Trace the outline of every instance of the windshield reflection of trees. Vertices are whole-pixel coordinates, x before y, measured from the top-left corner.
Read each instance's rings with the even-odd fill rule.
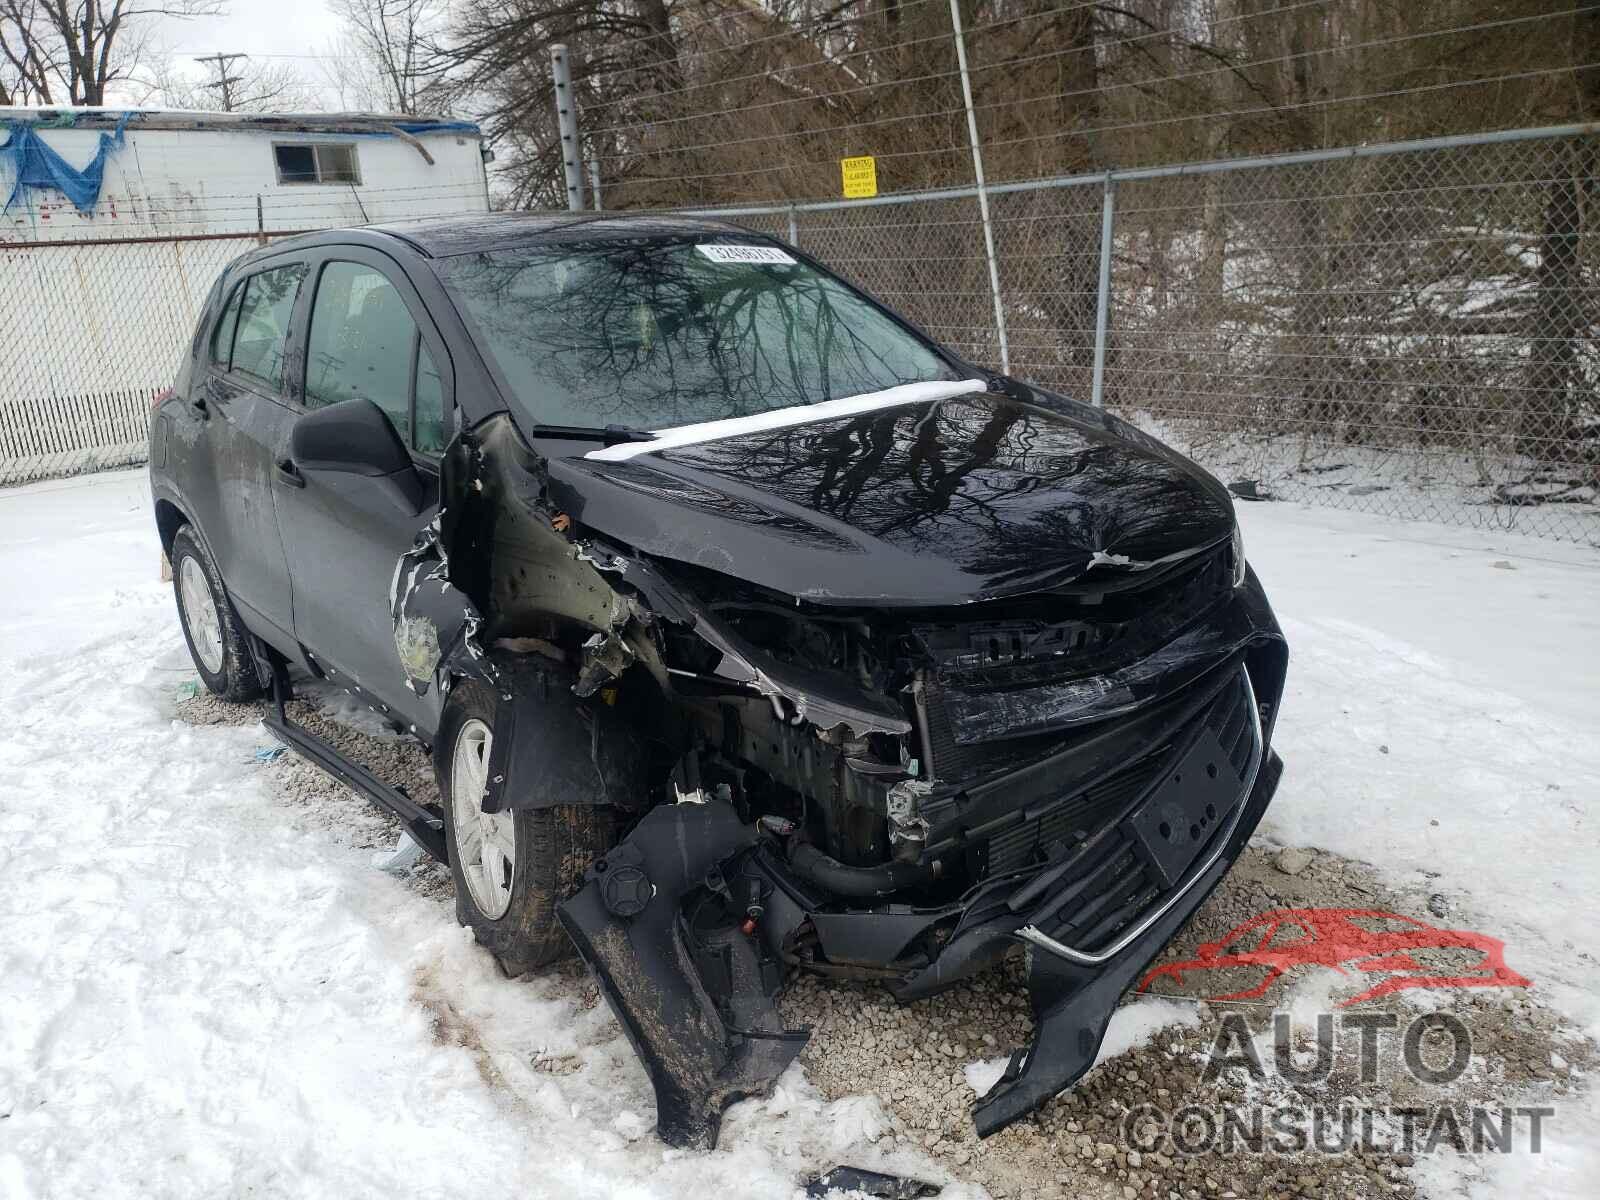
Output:
[[[669,458],[714,471],[813,511],[823,512],[912,553],[937,554],[997,583],[1032,578],[1062,570],[1082,571],[1084,553],[1102,550],[1154,557],[1214,533],[1225,508],[1198,488],[1180,467],[1121,444],[1108,435],[993,397],[972,397],[881,412],[835,422],[737,438],[670,451]]]
[[[456,260],[447,268],[452,286],[464,298],[511,387],[541,423],[657,428],[744,415],[866,393],[920,379],[949,378],[952,373],[916,339],[838,283],[801,264],[786,266],[712,263],[688,245],[642,242],[563,248],[560,252],[498,251]]]

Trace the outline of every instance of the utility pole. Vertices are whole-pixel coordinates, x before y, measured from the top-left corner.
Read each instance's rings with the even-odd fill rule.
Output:
[[[242,53],[217,53],[210,56],[196,57],[195,61],[204,64],[215,62],[219,77],[217,82],[205,84],[207,88],[220,89],[223,111],[234,112],[232,86],[243,81],[243,76],[229,74],[229,68],[234,61],[248,57]]]
[[[579,141],[577,119],[570,72],[569,51],[565,44],[557,43],[551,45],[552,72],[569,211],[580,212],[584,209],[584,190],[582,170],[582,155]]]
[[[1002,373],[1010,374],[1008,335],[1002,298],[978,128],[975,115],[962,22],[958,0],[949,0],[950,14],[955,43],[969,134],[969,140],[989,275]]]

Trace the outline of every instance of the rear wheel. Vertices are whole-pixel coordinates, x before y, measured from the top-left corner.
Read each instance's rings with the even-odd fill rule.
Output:
[[[214,564],[192,529],[187,523],[175,533],[170,552],[174,589],[181,625],[195,666],[210,691],[228,701],[243,702],[261,697],[263,690],[249,650],[248,637],[227,595]]]
[[[488,778],[498,695],[475,681],[463,681],[452,690],[435,747],[434,760],[440,795],[446,809],[446,833],[459,922],[473,929],[476,939],[495,954],[510,976],[556,961],[571,951],[570,942],[555,916],[556,906],[580,888],[586,868],[612,846],[615,834],[614,811],[589,805],[560,805],[487,814],[480,809]],[[553,702],[560,702],[564,689],[549,689]]]

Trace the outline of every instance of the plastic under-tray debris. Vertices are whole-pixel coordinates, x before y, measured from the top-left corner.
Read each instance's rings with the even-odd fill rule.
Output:
[[[885,1200],[920,1200],[938,1195],[942,1190],[940,1186],[925,1181],[846,1166],[838,1166],[817,1177],[806,1186],[806,1197],[823,1198],[835,1193],[864,1195]]]

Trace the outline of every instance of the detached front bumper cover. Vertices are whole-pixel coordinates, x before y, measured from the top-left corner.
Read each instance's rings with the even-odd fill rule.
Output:
[[[947,910],[927,911],[891,904],[841,911],[839,898],[815,895],[725,802],[683,803],[656,808],[590,872],[585,888],[558,908],[560,916],[648,1070],[657,1096],[659,1135],[670,1145],[713,1146],[725,1107],[768,1088],[806,1042],[807,1032],[785,1030],[772,1002],[784,975],[788,935],[809,924],[826,946],[840,937],[849,943],[841,961],[894,961],[907,940],[939,919],[958,918],[949,938],[926,967],[885,981],[901,1001],[933,994],[985,967],[1017,939],[1028,944],[1027,980],[1036,1019],[1033,1042],[1014,1053],[1000,1081],[974,1107],[976,1131],[985,1137],[1032,1111],[1075,1082],[1092,1066],[1117,1001],[1230,869],[1276,790],[1282,763],[1267,747],[1255,693],[1243,661],[1235,658],[1181,704],[1185,712],[1137,766],[1142,773],[1102,826],[1073,847],[1057,846],[1048,863],[1030,874],[997,877]],[[731,925],[703,922],[706,912],[732,913]]]
[[[1016,932],[1028,945],[1027,981],[1035,1020],[1033,1044],[1015,1052],[1000,1080],[974,1107],[974,1121],[979,1136],[988,1136],[1037,1108],[1074,1083],[1093,1066],[1111,1016],[1119,1000],[1227,873],[1248,841],[1277,787],[1283,769],[1280,757],[1261,746],[1259,728],[1250,776],[1226,827],[1215,836],[1216,845],[1199,854],[1171,892],[1144,920],[1104,951],[1087,954],[1064,943],[1031,922]]]

